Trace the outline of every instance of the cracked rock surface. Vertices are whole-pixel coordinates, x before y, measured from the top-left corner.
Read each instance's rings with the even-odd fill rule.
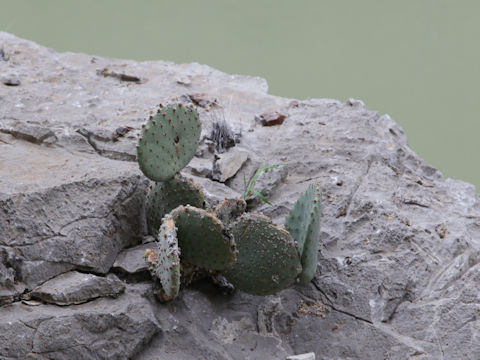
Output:
[[[266,82],[259,78],[229,75],[203,65],[156,61],[140,62],[53,51],[6,33],[0,33],[0,47],[7,56],[0,60],[0,77],[21,79],[0,84],[0,359],[63,359],[284,359],[291,355],[313,352],[319,360],[394,359],[480,359],[480,206],[474,186],[458,180],[446,179],[409,149],[404,131],[388,116],[367,109],[363,102],[351,99],[345,103],[329,99],[293,100],[268,95]],[[181,290],[179,297],[167,305],[156,302],[151,281],[140,261],[145,236],[144,201],[148,181],[139,171],[135,159],[135,140],[144,118],[161,102],[177,100],[197,104],[205,135],[213,129],[212,111],[220,111],[230,127],[241,133],[237,147],[246,152],[249,160],[228,179],[213,180],[196,165],[185,168],[185,174],[205,189],[210,206],[226,197],[240,196],[244,175],[254,173],[259,165],[284,164],[277,174],[264,180],[272,206],[255,202],[249,206],[280,225],[300,194],[314,181],[322,182],[323,210],[318,268],[315,278],[308,286],[296,286],[266,298],[240,293],[222,295],[211,283],[201,281]],[[255,121],[255,115],[274,112],[286,115],[282,124],[266,127]],[[202,159],[215,159],[215,144],[200,143]],[[198,94],[211,101],[203,107]]]
[[[124,285],[114,274],[110,274],[106,277],[102,277],[92,274],[85,274],[77,272],[69,272],[57,276],[34,289],[26,295],[32,299],[40,300],[46,303],[51,303],[59,305],[68,305],[79,304],[101,297],[118,297],[125,289]]]

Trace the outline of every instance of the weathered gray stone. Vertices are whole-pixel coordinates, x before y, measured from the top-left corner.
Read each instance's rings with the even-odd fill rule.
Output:
[[[209,179],[191,175],[192,174],[184,173],[186,177],[191,179],[201,187],[204,194],[206,202],[213,208],[217,203],[222,201],[227,198],[233,199],[234,198],[240,198],[242,194],[221,183]]]
[[[5,73],[0,76],[0,80],[2,84],[9,86],[17,86],[21,84],[20,79],[18,74],[13,72],[8,72],[10,73]]]
[[[208,178],[212,178],[213,164],[213,159],[204,158],[198,157],[194,157],[190,162],[185,169],[187,171],[196,176]]]
[[[34,336],[36,330],[28,325],[20,321],[7,321],[7,319],[2,318],[0,325],[0,356],[5,359],[14,359],[25,358],[30,349],[32,349]]]
[[[110,161],[110,165],[102,158],[95,155],[72,153],[59,148],[49,148],[23,141],[12,144],[0,144],[0,160],[2,164],[0,171],[0,207],[5,215],[0,218],[0,245],[15,252],[17,258],[16,281],[22,282],[31,288],[59,274],[77,267],[102,273],[106,273],[115,260],[116,255],[124,247],[137,241],[142,232],[141,223],[137,219],[141,215],[143,206],[143,197],[146,181],[135,172],[136,168],[134,163]]]
[[[125,285],[115,275],[111,274],[105,277],[102,277],[91,274],[86,274],[74,271],[59,275],[54,278],[49,280],[33,290],[25,296],[28,299],[36,299],[48,303],[59,305],[68,305],[79,304],[101,297],[118,297],[125,289]]]
[[[303,354],[295,355],[294,355],[287,357],[287,360],[315,360],[315,354],[312,352]]]
[[[39,144],[43,142],[46,143],[52,143],[56,141],[54,133],[50,129],[35,124],[23,123],[10,119],[12,120],[4,120],[0,121],[0,132],[11,134],[13,137],[25,140],[34,143]]]
[[[18,271],[20,264],[20,260],[16,256],[14,251],[10,248],[2,247],[0,245],[0,306],[6,304],[13,302],[15,300],[20,298],[20,294],[24,291],[24,287],[16,281],[16,272]]]
[[[21,86],[0,86],[2,137],[0,141],[0,246],[8,255],[1,257],[0,301],[9,303],[0,307],[0,358],[62,358],[213,359],[283,359],[292,354],[314,353],[323,360],[354,359],[480,359],[480,298],[477,291],[480,273],[480,203],[474,187],[459,180],[446,179],[409,149],[402,129],[388,116],[369,111],[361,101],[350,100],[345,104],[335,100],[317,99],[298,101],[268,95],[264,79],[228,75],[203,65],[109,59],[69,53],[61,54],[5,33],[0,33],[0,44],[8,56],[0,64],[0,73],[15,72],[22,75]],[[134,161],[136,137],[145,116],[160,102],[182,98],[193,99],[187,94],[205,94],[205,99],[216,99],[211,108],[223,107],[230,126],[242,133],[240,145],[253,165],[286,163],[286,174],[268,196],[272,206],[258,204],[253,210],[271,216],[274,223],[281,224],[300,194],[314,181],[322,183],[322,227],[317,275],[307,287],[295,286],[270,297],[255,297],[238,292],[224,297],[210,284],[200,282],[182,290],[177,300],[165,305],[155,301],[150,283],[140,284],[127,280],[125,293],[116,299],[102,298],[79,305],[62,306],[21,304],[20,295],[68,271],[75,270],[97,274],[109,274],[121,250],[140,244],[146,229],[143,205],[147,181]],[[224,198],[241,196],[241,172],[224,184],[203,177],[190,175],[204,190],[210,205]],[[270,108],[288,116],[281,126],[264,127],[255,123],[254,115],[262,113]],[[211,128],[210,106],[198,108],[206,135]],[[96,70],[107,68],[109,74],[125,74],[142,80],[134,82],[120,76],[98,76]],[[204,137],[198,157],[209,158],[211,146]]]
[[[234,147],[229,150],[229,151],[222,154],[217,154],[215,157],[215,161],[213,165],[213,169],[212,178],[220,182],[224,182],[235,175],[242,166],[248,159],[248,152]]]
[[[12,135],[3,133],[0,133],[0,142],[6,144],[12,144],[16,141],[14,137]]]
[[[145,253],[146,249],[151,248],[156,245],[152,243],[146,243],[130,248],[126,249],[119,253],[113,265],[113,269],[120,269],[120,271],[131,274],[135,274],[144,271],[148,271],[147,265],[145,261]]]
[[[15,359],[122,359],[131,358],[140,351],[160,329],[157,321],[148,303],[142,296],[146,287],[131,287],[129,292],[116,299],[101,298],[81,305],[61,307],[53,305],[41,305],[32,307],[19,302],[0,308],[0,358]]]
[[[15,283],[15,270],[11,263],[16,260],[12,259],[12,255],[7,248],[0,247],[0,286],[6,288],[13,287]]]

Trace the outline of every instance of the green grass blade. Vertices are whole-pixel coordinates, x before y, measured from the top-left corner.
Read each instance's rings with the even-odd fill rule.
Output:
[[[264,195],[260,193],[262,192],[256,191],[258,190],[253,189],[252,192],[263,201],[268,204],[271,205],[272,205],[264,196]]]
[[[243,199],[246,199],[247,195],[248,197],[247,190],[247,186],[245,174],[244,174],[243,178],[244,188]]]

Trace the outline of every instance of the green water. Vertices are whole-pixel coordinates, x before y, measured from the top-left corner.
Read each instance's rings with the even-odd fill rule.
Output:
[[[387,113],[405,129],[411,147],[429,163],[440,169],[444,175],[474,183],[480,190],[480,168],[475,161],[480,147],[477,137],[480,127],[480,120],[477,114],[480,78],[480,0],[331,0],[327,1],[317,0],[181,0],[171,1],[81,0],[0,0],[0,30],[7,31],[60,51],[83,52],[105,56],[140,60],[161,59],[179,63],[197,61],[230,73],[254,75],[267,78],[272,94],[301,99],[308,97],[346,99],[350,97],[363,100],[370,109]]]

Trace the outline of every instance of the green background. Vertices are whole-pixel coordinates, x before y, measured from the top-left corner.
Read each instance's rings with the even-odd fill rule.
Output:
[[[480,171],[475,160],[480,148],[477,138],[480,127],[477,115],[480,77],[480,0],[296,0],[174,0],[170,1],[82,0],[0,0],[0,29],[60,51],[82,52],[104,56],[142,60],[169,60],[179,63],[194,61],[212,66],[228,73],[258,76],[268,79],[271,94],[300,99],[311,98],[334,98],[344,101],[350,97],[363,100],[369,109],[388,114],[405,129],[412,148],[445,175],[480,185]]]

